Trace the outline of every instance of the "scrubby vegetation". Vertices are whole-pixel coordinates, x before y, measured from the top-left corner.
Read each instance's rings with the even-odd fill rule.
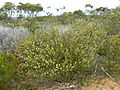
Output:
[[[26,13],[29,13],[28,17],[23,17],[16,19],[12,18],[10,13],[7,12],[12,12],[14,4],[8,3],[9,9],[4,7],[7,6],[2,7],[1,17],[0,36],[0,51],[1,49],[0,56],[0,90],[8,90],[12,89],[25,90],[33,89],[33,90],[37,89],[40,85],[49,81],[56,82],[69,82],[73,80],[77,80],[81,85],[92,79],[98,77],[106,76],[114,80],[120,75],[120,16],[120,6],[115,9],[108,9],[104,7],[101,7],[94,10],[88,11],[87,9],[87,14],[82,12],[81,10],[76,11],[72,13],[65,13],[61,15],[57,16],[47,15],[49,16],[38,16],[32,15],[33,12],[37,14],[37,7],[35,8],[36,5],[30,4],[28,3],[30,7],[24,7],[28,4],[19,3],[21,4],[17,6],[19,10],[24,9],[22,10],[31,9]],[[37,4],[39,11],[42,11],[43,8]],[[3,12],[7,14],[6,17],[3,17]],[[92,8],[89,4],[85,6]],[[35,11],[32,12],[32,6]]]

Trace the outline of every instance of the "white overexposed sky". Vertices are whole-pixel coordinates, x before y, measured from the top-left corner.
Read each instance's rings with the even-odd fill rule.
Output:
[[[6,2],[8,1],[14,3],[14,4],[18,4],[20,2],[25,3],[30,2],[28,3],[33,3],[37,4],[35,3],[40,3],[43,7],[45,11],[49,11],[55,14],[61,13],[65,11],[70,12],[74,12],[72,11],[78,10],[80,9],[84,11],[85,10],[85,6],[86,4],[90,4],[94,6],[94,8],[100,7],[101,6],[110,8],[114,8],[119,5],[120,5],[120,0],[1,0],[0,2],[0,6],[1,6]],[[57,13],[56,8],[62,8],[64,5],[66,8],[65,10],[61,10],[58,12]],[[52,7],[49,9],[47,9],[48,6]]]

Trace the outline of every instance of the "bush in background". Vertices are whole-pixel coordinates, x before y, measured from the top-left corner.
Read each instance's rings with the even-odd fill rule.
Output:
[[[24,37],[28,35],[29,34],[28,31],[21,27],[17,28],[16,26],[16,28],[12,28],[2,25],[0,25],[0,50],[3,50],[15,48],[15,44],[19,41]]]

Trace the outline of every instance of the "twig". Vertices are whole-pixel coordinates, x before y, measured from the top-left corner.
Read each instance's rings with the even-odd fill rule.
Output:
[[[101,68],[104,73],[110,78],[115,81],[115,80],[109,73],[105,71],[104,67],[101,65]]]
[[[120,83],[116,82],[118,81],[114,79],[109,73],[105,71],[104,67],[101,65],[101,68],[104,73],[111,79],[120,86]]]
[[[93,74],[94,75],[96,75],[97,70],[98,66],[98,62],[95,66],[95,70]]]

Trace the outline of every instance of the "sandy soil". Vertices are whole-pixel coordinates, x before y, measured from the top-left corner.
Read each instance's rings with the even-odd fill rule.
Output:
[[[99,81],[95,81],[97,82],[90,84],[92,85],[86,86],[84,86],[80,89],[83,90],[120,90],[120,85],[116,82],[115,82],[109,78],[104,78]]]
[[[91,84],[84,86],[82,86],[78,85],[76,81],[73,82],[65,85],[66,84],[57,84],[54,86],[50,88],[46,88],[46,86],[40,87],[36,90],[120,90],[120,85],[117,80],[117,82],[116,82],[112,80],[111,79],[106,77],[107,78],[103,78],[100,80],[93,81]]]

